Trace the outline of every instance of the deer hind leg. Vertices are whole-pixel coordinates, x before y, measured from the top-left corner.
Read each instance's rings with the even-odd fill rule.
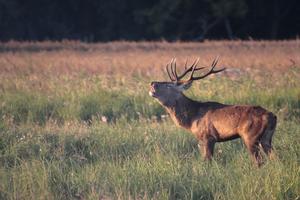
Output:
[[[260,153],[259,144],[259,142],[257,141],[253,141],[249,142],[245,141],[245,143],[249,152],[251,155],[252,159],[257,166],[260,167],[263,163],[262,157]]]
[[[266,129],[263,133],[260,139],[260,143],[262,147],[263,150],[270,159],[274,159],[275,157],[274,152],[273,154],[272,142],[272,138],[275,131],[276,125],[276,116],[271,113],[269,113],[268,118],[269,123]]]
[[[263,130],[259,130],[255,129],[246,133],[244,133],[244,137],[242,137],[243,140],[255,164],[259,167],[263,164],[262,156],[261,155],[259,146],[260,138],[262,134]]]
[[[261,143],[262,148],[265,153],[270,159],[274,159],[275,157],[275,156],[273,152],[272,143],[272,137],[274,133],[275,130],[274,129],[272,130],[266,129],[266,130],[263,134],[260,140],[260,145]]]
[[[204,141],[200,144],[202,145],[197,146],[199,147],[201,152],[204,159],[205,160],[211,160],[213,155],[214,148],[215,142],[214,140],[206,140],[208,141]]]

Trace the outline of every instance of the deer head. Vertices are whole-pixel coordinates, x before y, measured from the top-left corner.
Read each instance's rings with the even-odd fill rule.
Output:
[[[214,74],[225,70],[225,68],[218,70],[214,70],[217,64],[218,60],[219,59],[215,59],[212,63],[209,71],[203,75],[201,76],[194,76],[194,72],[206,68],[204,67],[199,67],[198,69],[197,65],[199,61],[199,59],[195,60],[191,66],[187,67],[187,62],[186,60],[185,67],[185,71],[180,75],[178,75],[176,67],[176,59],[172,59],[171,62],[166,65],[166,70],[169,77],[171,81],[167,82],[151,82],[150,87],[149,95],[155,98],[161,103],[164,105],[169,104],[175,101],[183,95],[183,91],[188,89],[192,85],[193,81],[202,79],[210,75],[210,74]],[[182,80],[190,71],[191,73],[188,79],[184,80]]]

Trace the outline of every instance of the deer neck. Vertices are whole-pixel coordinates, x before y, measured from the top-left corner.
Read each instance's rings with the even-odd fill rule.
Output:
[[[193,120],[197,115],[198,111],[198,102],[192,100],[182,94],[178,98],[174,99],[166,104],[164,106],[170,115],[174,122],[178,125],[187,129],[191,127]]]

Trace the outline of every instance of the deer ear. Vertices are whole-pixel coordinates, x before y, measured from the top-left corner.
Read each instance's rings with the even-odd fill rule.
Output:
[[[181,90],[179,91],[183,91],[186,90],[190,88],[192,84],[192,81],[188,81],[186,82],[185,82],[179,85],[178,88]]]

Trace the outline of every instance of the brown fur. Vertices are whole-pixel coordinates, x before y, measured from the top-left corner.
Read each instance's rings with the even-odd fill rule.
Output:
[[[151,85],[150,95],[156,98],[166,109],[176,124],[192,132],[201,144],[201,148],[204,158],[210,160],[213,155],[214,146],[216,142],[222,142],[231,140],[237,138],[241,138],[244,142],[255,163],[259,166],[263,163],[259,152],[259,145],[261,145],[264,152],[271,157],[272,151],[272,138],[276,125],[276,116],[272,113],[259,106],[237,105],[227,105],[215,102],[199,102],[189,99],[182,93],[183,89],[187,89],[189,87],[183,87],[177,83],[169,82],[152,82]]]

